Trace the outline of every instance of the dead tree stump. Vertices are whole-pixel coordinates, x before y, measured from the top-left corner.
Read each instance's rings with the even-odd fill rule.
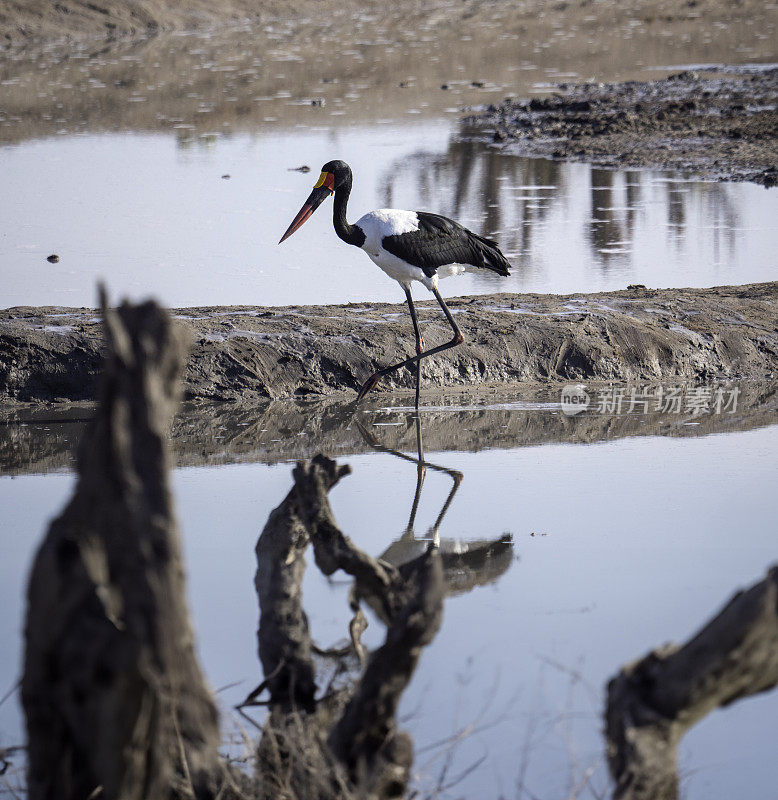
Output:
[[[626,666],[609,682],[606,715],[609,766],[616,783],[614,797],[620,800],[675,800],[678,796],[677,746],[686,730],[712,710],[778,685],[778,567],[772,567],[763,581],[734,596],[722,611],[684,645],[673,645],[651,652],[641,660]]]
[[[267,678],[250,697],[251,701],[266,688],[270,694],[270,712],[258,749],[262,797],[313,798],[346,800],[351,797],[384,798],[404,796],[414,753],[409,736],[398,730],[395,717],[398,703],[411,678],[423,648],[433,639],[441,623],[444,585],[440,554],[434,547],[399,570],[360,551],[339,529],[329,506],[328,491],[351,470],[319,454],[310,462],[300,462],[294,470],[294,486],[282,503],[272,512],[257,542],[257,571],[255,581],[261,610],[258,634],[259,654]],[[313,649],[302,601],[301,585],[305,567],[304,552],[311,543],[317,565],[326,576],[340,569],[354,578],[352,636],[355,649],[362,654],[358,637],[363,629],[359,598],[369,596],[385,611],[387,625],[386,642],[369,657],[363,675],[354,675],[346,690],[333,692],[333,696],[317,699]],[[358,669],[359,663],[352,652],[352,660]]]
[[[172,797],[204,798],[215,796],[223,770],[218,759],[219,734],[217,712],[196,659],[184,588],[184,576],[177,526],[167,478],[169,463],[166,433],[178,400],[178,383],[186,346],[169,315],[152,302],[109,309],[102,295],[106,348],[99,405],[79,448],[77,486],[69,504],[52,524],[35,558],[29,582],[25,637],[26,644],[22,696],[29,741],[29,800],[84,800],[91,797],[132,799]]]

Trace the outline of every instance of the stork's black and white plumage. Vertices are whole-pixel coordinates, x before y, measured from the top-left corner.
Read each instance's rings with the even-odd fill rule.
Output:
[[[324,165],[319,179],[307,200],[279,242],[283,242],[304,223],[330,194],[334,194],[334,227],[338,236],[347,243],[361,248],[387,275],[400,283],[406,295],[416,337],[416,355],[374,373],[361,387],[357,400],[361,399],[376,386],[381,377],[405,366],[416,368],[416,408],[419,404],[420,360],[462,343],[464,338],[438,290],[438,279],[470,271],[489,270],[508,277],[510,265],[494,241],[475,234],[451,219],[433,213],[383,209],[367,213],[354,224],[349,224],[346,218],[347,203],[352,187],[352,171],[344,161],[334,160]],[[420,282],[435,295],[454,333],[451,341],[425,352],[410,288],[413,281]]]

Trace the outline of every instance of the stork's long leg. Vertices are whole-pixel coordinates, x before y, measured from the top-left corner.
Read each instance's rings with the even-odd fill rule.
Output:
[[[404,288],[414,328],[416,339],[416,351],[417,355],[421,354],[424,350],[424,340],[420,333],[419,325],[416,310],[413,301],[411,291],[409,286],[404,286]],[[416,364],[415,407],[418,411],[419,406],[421,361],[419,359]]]
[[[389,366],[375,372],[362,386],[357,397],[357,403],[374,388],[382,377],[404,367],[419,363],[423,359],[454,347],[464,342],[464,337],[457,325],[450,311],[444,301],[437,288],[433,286],[432,291],[440,305],[454,333],[452,340],[448,342]]]
[[[415,420],[417,443],[417,482],[410,517],[406,528],[406,532],[412,535],[424,480],[426,476],[426,463],[425,463],[420,421],[419,415],[415,414]],[[418,382],[417,385],[417,400],[416,407],[418,410]],[[420,362],[417,362],[417,372],[420,368]]]

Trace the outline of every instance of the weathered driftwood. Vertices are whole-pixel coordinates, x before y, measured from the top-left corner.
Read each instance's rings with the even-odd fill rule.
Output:
[[[179,327],[153,302],[110,310],[102,296],[106,349],[98,410],[82,440],[78,460],[78,481],[72,500],[52,524],[36,556],[29,581],[24,672],[22,692],[29,742],[29,798],[110,798],[213,797],[224,775],[217,754],[219,739],[217,711],[194,655],[177,526],[167,480],[168,462],[166,432],[178,400],[179,376],[186,352]]]
[[[315,710],[315,678],[307,616],[302,606],[302,580],[305,569],[304,553],[310,543],[310,522],[314,512],[310,507],[312,502],[320,509],[322,505],[321,493],[328,508],[326,494],[351,468],[338,466],[332,461],[318,456],[311,464],[299,463],[294,472],[295,484],[280,505],[272,511],[256,545],[257,568],[255,584],[260,606],[260,620],[258,632],[258,652],[266,678],[261,687],[269,690],[271,706],[287,712],[299,709],[311,713]],[[305,497],[306,487],[313,497]]]
[[[376,780],[382,784],[377,796],[395,796],[407,785],[412,759],[412,748],[409,738],[397,730],[395,716],[399,701],[412,676],[423,648],[432,641],[440,626],[444,593],[443,571],[438,549],[430,548],[426,554],[401,568],[402,582],[405,588],[403,600],[390,620],[384,644],[371,655],[364,673],[340,720],[335,726],[329,738],[330,748],[348,768],[351,779],[358,784],[365,782],[375,788]],[[391,600],[384,605],[393,605]]]
[[[626,800],[669,800],[678,797],[677,746],[685,731],[712,710],[778,685],[778,567],[772,567],[763,581],[736,594],[723,610],[686,643],[680,646],[669,646],[652,652],[639,661],[626,666],[609,683],[606,715],[609,765],[616,783],[614,797]]]
[[[421,650],[437,633],[442,612],[443,584],[440,556],[434,547],[400,571],[361,552],[338,528],[329,505],[328,492],[350,469],[320,455],[308,462],[298,464],[293,473],[295,485],[284,500],[271,514],[258,540],[256,586],[260,603],[259,652],[267,680],[259,688],[269,690],[271,711],[259,747],[259,763],[265,796],[317,797],[400,796],[406,789],[412,758],[410,738],[397,731],[394,715],[400,698],[412,674]],[[355,611],[362,594],[377,595],[389,618],[386,641],[371,657],[361,678],[353,680],[348,690],[317,702],[312,646],[301,596],[304,549],[312,542],[317,564],[327,576],[340,568],[354,577],[356,587],[351,599]]]

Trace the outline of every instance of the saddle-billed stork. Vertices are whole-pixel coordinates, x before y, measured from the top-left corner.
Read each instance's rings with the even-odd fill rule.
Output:
[[[333,220],[335,232],[346,243],[363,249],[374,263],[401,285],[406,296],[416,336],[416,355],[377,371],[362,386],[358,394],[357,402],[375,387],[382,377],[403,367],[416,367],[416,409],[419,404],[420,360],[461,344],[465,339],[437,288],[439,279],[468,271],[489,270],[508,277],[510,265],[496,242],[473,233],[458,223],[443,216],[427,212],[384,209],[368,212],[354,224],[349,224],[346,217],[347,204],[352,188],[352,171],[344,161],[334,160],[324,164],[319,178],[308,198],[280,240],[279,245],[298,230],[328,196],[334,194],[334,209]],[[413,281],[418,281],[435,295],[455,335],[449,342],[425,351],[410,288]]]

